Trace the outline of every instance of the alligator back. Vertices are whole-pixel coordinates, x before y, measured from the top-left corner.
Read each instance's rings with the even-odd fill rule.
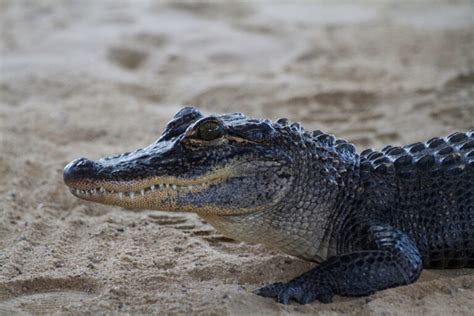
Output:
[[[380,151],[365,150],[361,154],[361,177],[366,190],[372,201],[382,213],[383,218],[389,221],[391,225],[400,229],[409,235],[416,243],[423,258],[423,266],[430,268],[449,268],[474,267],[474,129],[466,133],[455,133],[443,138],[434,138],[424,143],[419,142],[402,147],[387,146]]]

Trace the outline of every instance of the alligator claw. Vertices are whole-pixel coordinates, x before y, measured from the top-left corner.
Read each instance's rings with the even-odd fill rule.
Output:
[[[307,304],[312,302],[317,299],[323,303],[328,303],[332,302],[333,294],[331,290],[326,288],[299,282],[291,282],[285,283],[277,282],[263,287],[257,290],[255,294],[265,297],[270,297],[275,298],[277,302],[286,305],[292,299],[301,304]]]

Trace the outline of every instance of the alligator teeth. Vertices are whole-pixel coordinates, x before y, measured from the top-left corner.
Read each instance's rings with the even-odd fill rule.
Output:
[[[204,183],[184,185],[180,185],[167,183],[162,183],[156,184],[146,188],[140,189],[136,191],[132,192],[119,192],[107,189],[103,187],[99,187],[87,190],[71,189],[71,191],[73,194],[85,196],[90,197],[97,197],[101,195],[111,195],[116,194],[117,197],[122,200],[124,196],[134,200],[136,196],[144,197],[149,192],[153,192],[159,189],[185,190],[193,190],[197,188],[202,188],[211,184],[206,182]]]

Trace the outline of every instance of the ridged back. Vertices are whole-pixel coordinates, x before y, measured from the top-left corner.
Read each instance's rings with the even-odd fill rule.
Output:
[[[361,177],[368,191],[387,191],[374,196],[381,200],[385,200],[383,206],[391,224],[408,233],[416,242],[422,254],[425,267],[440,268],[474,267],[474,129],[466,133],[457,132],[443,138],[433,138],[426,142],[419,142],[401,147],[387,146],[380,151],[366,150],[361,153]]]

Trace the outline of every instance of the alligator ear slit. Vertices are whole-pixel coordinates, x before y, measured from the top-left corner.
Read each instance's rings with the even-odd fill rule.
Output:
[[[255,144],[259,144],[259,142],[247,139],[242,137],[238,135],[235,135],[231,133],[225,135],[224,136],[226,139],[234,141],[238,143],[246,143]]]

